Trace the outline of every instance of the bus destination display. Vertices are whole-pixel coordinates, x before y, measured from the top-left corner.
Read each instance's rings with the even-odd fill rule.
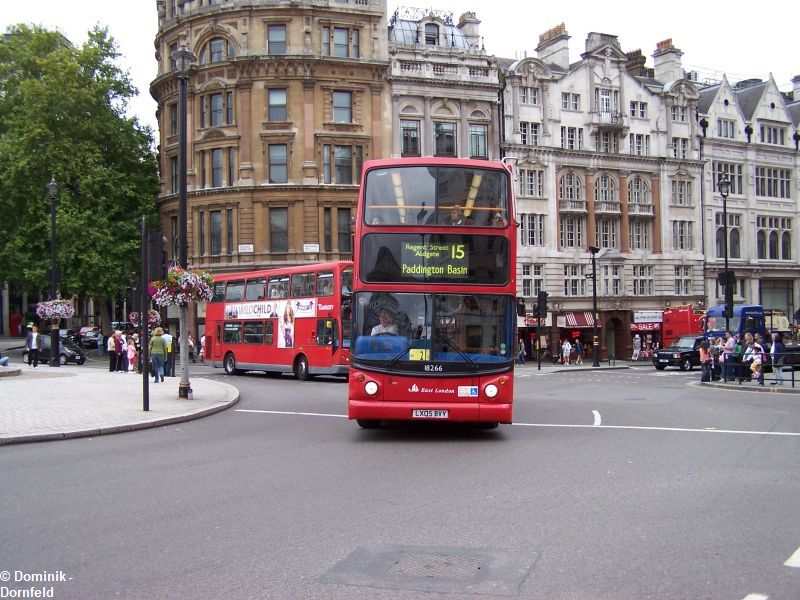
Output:
[[[431,279],[463,278],[469,274],[468,254],[463,243],[431,242],[407,242],[402,242],[401,253],[401,272],[404,277]]]

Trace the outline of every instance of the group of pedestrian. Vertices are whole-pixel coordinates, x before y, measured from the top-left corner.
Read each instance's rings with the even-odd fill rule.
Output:
[[[702,341],[699,350],[702,370],[701,382],[705,382],[722,379],[726,381],[748,382],[753,381],[763,386],[765,368],[769,361],[776,379],[770,385],[785,385],[783,370],[786,348],[779,333],[771,333],[772,341],[768,354],[765,350],[760,334],[745,333],[742,338],[727,331],[724,338],[712,338],[709,343]]]
[[[106,345],[106,349],[109,360],[109,372],[122,372],[139,373],[141,370],[140,358],[141,346],[138,333],[123,334],[122,330],[116,330],[107,338]]]

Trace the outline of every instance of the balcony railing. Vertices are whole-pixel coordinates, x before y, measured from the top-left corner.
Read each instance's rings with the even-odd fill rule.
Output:
[[[585,200],[559,199],[559,211],[562,213],[587,213],[587,205]]]
[[[595,213],[602,214],[621,214],[621,207],[620,202],[616,201],[599,201],[594,204],[595,209]]]
[[[592,113],[592,124],[598,127],[616,129],[622,129],[625,125],[625,114],[617,111],[596,111]]]
[[[654,208],[652,204],[630,203],[628,205],[628,215],[649,216],[654,216]]]

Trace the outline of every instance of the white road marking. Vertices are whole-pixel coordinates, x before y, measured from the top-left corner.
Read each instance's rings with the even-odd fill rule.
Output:
[[[756,435],[772,436],[800,437],[800,432],[751,431],[745,430],[727,430],[708,428],[703,429],[644,426],[602,425],[567,424],[526,423],[514,422],[514,426],[541,428],[588,428],[622,430],[659,431],[670,432],[706,433],[723,434]],[[298,416],[312,416],[342,418],[348,418],[347,415],[326,413],[317,413],[282,411],[238,409],[233,409],[237,412],[255,413]],[[797,565],[786,565],[800,567],[800,548],[790,560],[797,556]]]
[[[595,410],[593,410],[594,420],[593,426],[597,427],[601,425],[602,421],[601,415],[600,415],[599,411]]]
[[[800,547],[795,552],[784,564],[784,565],[789,567],[800,568]]]
[[[763,594],[753,593],[755,594],[750,594],[743,599],[744,600],[768,600],[769,596]]]

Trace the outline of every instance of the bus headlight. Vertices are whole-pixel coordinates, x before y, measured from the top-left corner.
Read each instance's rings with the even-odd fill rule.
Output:
[[[490,384],[485,387],[485,393],[487,397],[492,398],[496,397],[499,391],[497,386],[493,384]]]
[[[379,387],[377,383],[373,381],[368,381],[364,386],[365,391],[368,395],[373,396],[378,393],[378,387]]]

